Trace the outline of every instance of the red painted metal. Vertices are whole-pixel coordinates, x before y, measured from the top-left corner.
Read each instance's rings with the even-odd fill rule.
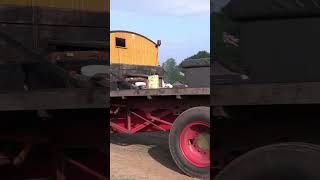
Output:
[[[110,112],[111,112],[110,116],[110,131],[120,133],[127,133],[131,134],[139,132],[160,131],[167,131],[171,129],[173,123],[177,116],[173,114],[170,110],[159,110],[152,112],[142,109],[128,109],[124,107],[118,106],[112,106]]]
[[[206,167],[210,166],[210,149],[203,149],[198,146],[197,139],[202,133],[209,133],[210,126],[209,123],[201,121],[197,121],[191,123],[184,127],[181,133],[180,138],[180,148],[186,160],[193,165],[199,167]]]
[[[130,113],[135,116],[136,116],[141,119],[149,123],[148,126],[150,124],[154,126],[156,128],[160,130],[166,131],[167,130],[158,125],[152,122],[156,121],[152,119],[153,120],[149,120],[143,117],[136,113],[132,112]]]

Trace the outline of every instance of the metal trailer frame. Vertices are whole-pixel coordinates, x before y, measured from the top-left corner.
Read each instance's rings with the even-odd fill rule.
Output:
[[[179,118],[182,113],[192,110],[196,107],[209,107],[210,103],[210,88],[175,88],[171,89],[140,89],[134,90],[132,89],[128,90],[110,91],[110,133],[125,133],[132,134],[140,132],[169,131],[173,129],[181,128],[182,134],[187,127],[188,124],[181,127],[176,125]],[[177,155],[170,150],[173,158],[181,170],[191,176],[208,177],[208,174],[203,175],[197,172],[194,174],[185,170],[184,164],[177,163]],[[209,150],[204,153],[210,163],[210,159],[208,154]],[[210,123],[205,125],[207,131],[210,127]],[[181,143],[181,138],[182,135],[178,135],[180,140],[176,140]],[[169,135],[169,145],[171,139],[171,135]],[[186,119],[180,118],[182,122]],[[204,167],[208,167],[208,172],[209,174],[209,165]],[[179,148],[186,148],[186,145]],[[188,159],[187,157],[188,162],[192,162]],[[196,121],[195,126],[198,125]],[[191,153],[190,156],[194,156]],[[169,147],[171,148],[172,144]]]
[[[177,115],[188,109],[198,106],[209,106],[209,102],[210,88],[179,88],[175,89],[159,89],[129,90],[111,91],[110,94],[111,101],[110,115],[117,115],[120,111],[125,109],[127,113],[125,117],[110,117],[110,125],[112,132],[125,133],[133,134],[142,131],[165,131],[170,130],[173,123]],[[167,116],[171,114],[174,116]],[[120,118],[122,122],[119,122]]]

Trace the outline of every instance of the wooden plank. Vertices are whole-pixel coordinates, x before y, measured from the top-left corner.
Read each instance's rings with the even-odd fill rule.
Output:
[[[320,82],[308,82],[306,83],[284,83],[262,84],[244,84],[222,85],[216,85],[212,87],[211,104],[214,105],[224,105],[222,106],[231,105],[261,105],[284,104],[316,104],[320,103]]]
[[[68,89],[52,89],[32,91],[20,92],[0,93],[0,111],[26,110],[39,110],[62,109],[75,109],[106,108],[109,104],[108,88],[96,88],[92,89],[86,88],[72,88]]]
[[[174,96],[181,95],[179,96],[194,95],[210,95],[210,88],[168,88],[164,89],[148,89],[130,90],[110,91],[110,97],[126,97],[149,96]]]

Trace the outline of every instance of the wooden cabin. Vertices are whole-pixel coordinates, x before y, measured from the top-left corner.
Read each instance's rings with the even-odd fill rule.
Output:
[[[127,65],[148,66],[159,66],[158,59],[158,48],[161,43],[160,41],[154,42],[148,38],[140,34],[134,32],[124,31],[110,31],[110,64],[123,64]]]

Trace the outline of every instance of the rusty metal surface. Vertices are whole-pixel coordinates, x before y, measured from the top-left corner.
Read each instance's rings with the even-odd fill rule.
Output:
[[[262,84],[241,84],[219,85],[214,85],[212,88],[211,100],[211,104],[215,106],[218,105],[225,105],[223,106],[232,105],[261,105],[284,104],[320,104],[320,82],[308,82],[304,83],[284,83]]]
[[[209,96],[210,94],[210,88],[166,88],[162,89],[154,89],[128,90],[112,91],[110,92],[110,96],[111,98],[116,97],[130,97],[145,96],[143,97],[150,96],[179,96],[177,95],[184,96],[202,96],[200,95]]]

